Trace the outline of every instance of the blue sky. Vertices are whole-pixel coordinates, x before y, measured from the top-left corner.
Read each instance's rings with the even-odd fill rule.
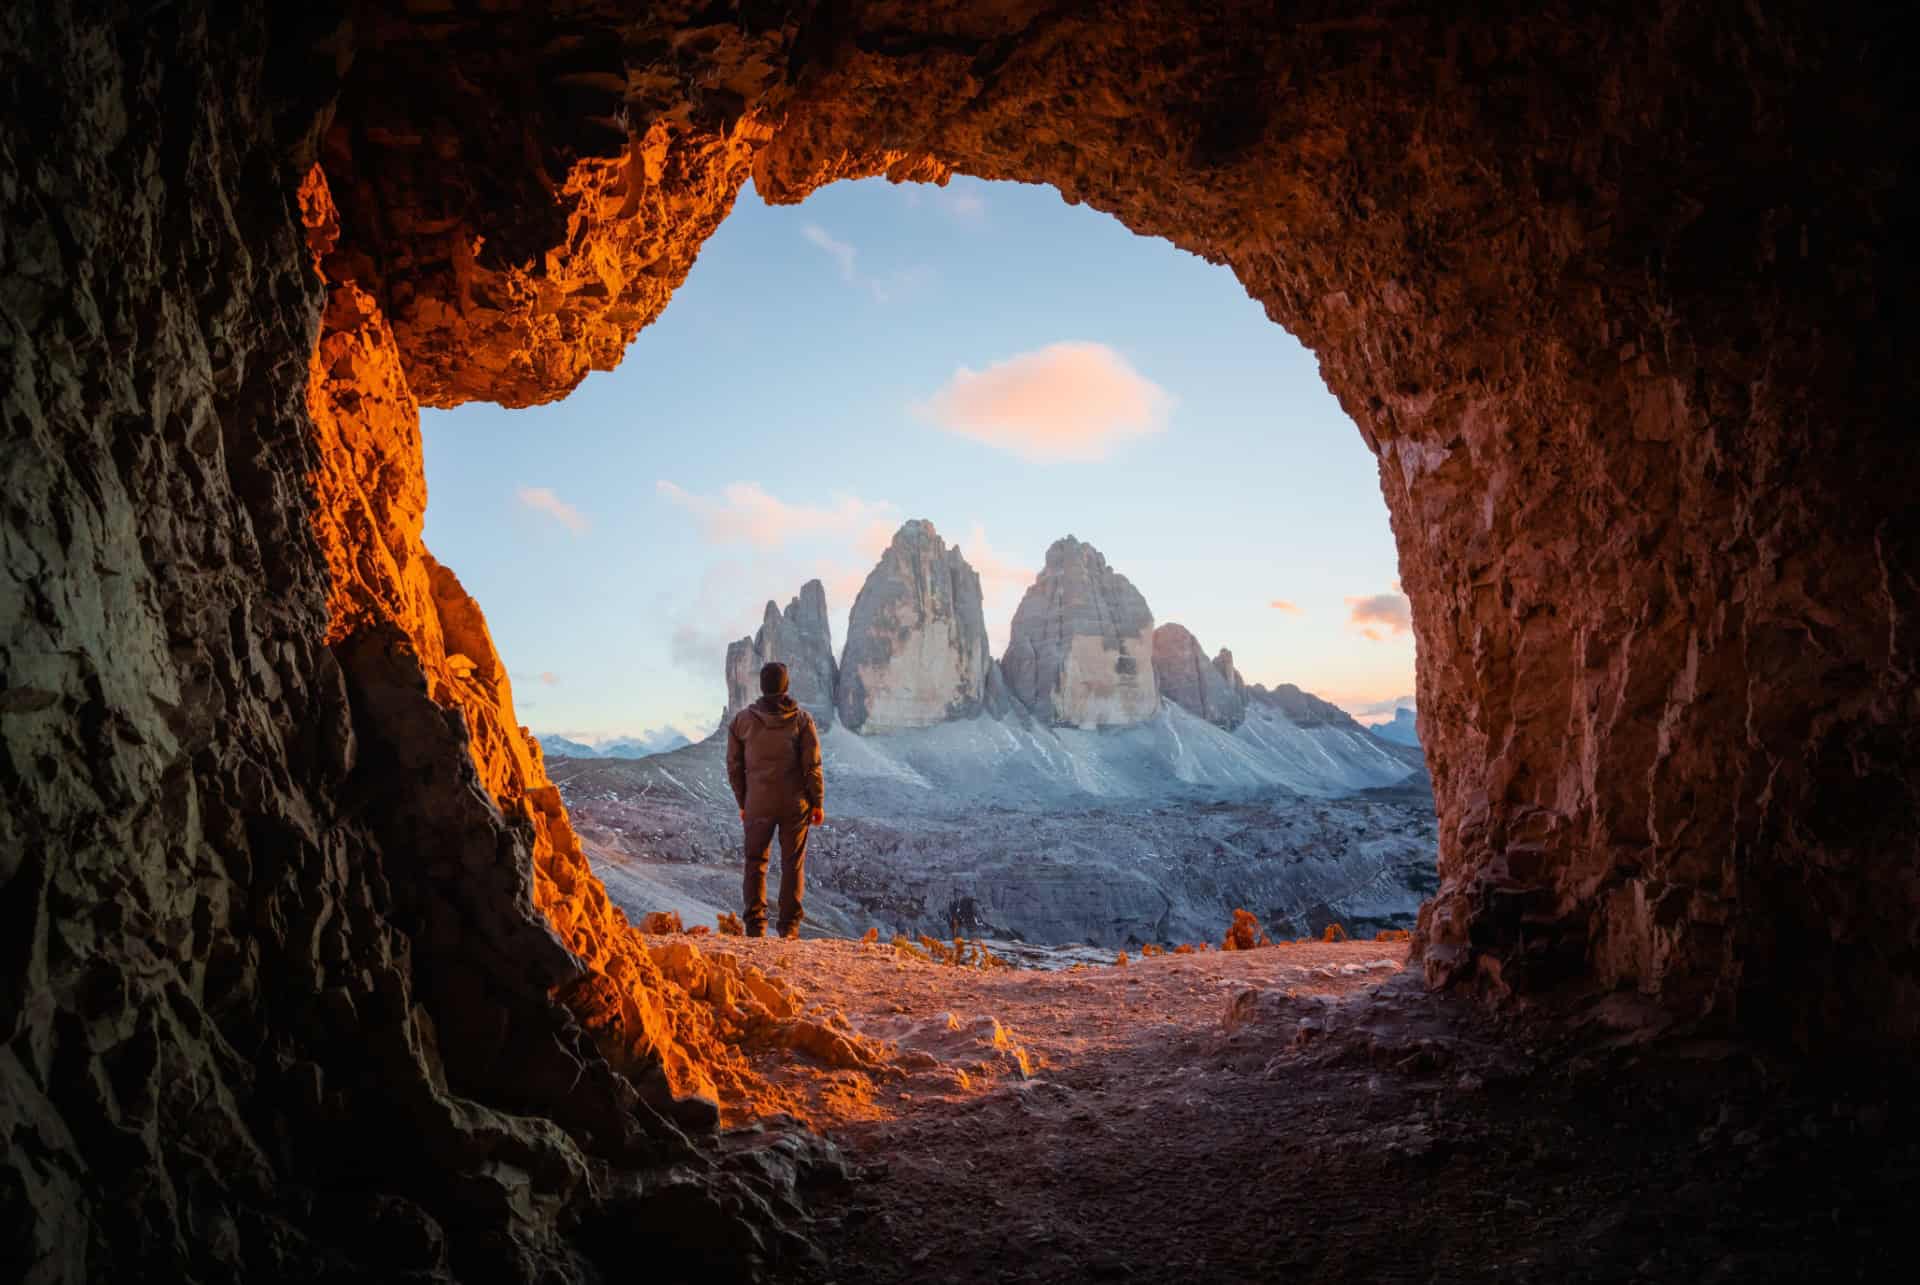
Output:
[[[1413,645],[1373,458],[1322,382],[1313,356],[1266,317],[1229,272],[1039,187],[958,179],[945,189],[872,180],[830,186],[797,207],[768,207],[748,188],[661,319],[642,332],[617,371],[592,375],[562,403],[510,412],[487,404],[422,414],[429,495],[425,540],[481,603],[514,679],[517,710],[533,729],[605,737],[671,724],[705,734],[724,705],[723,647],[754,627],[769,596],[783,603],[811,576],[826,582],[838,647],[853,594],[894,527],[926,517],[981,570],[996,651],[1021,592],[1054,539],[1070,533],[1097,546],[1144,593],[1158,620],[1184,623],[1209,651],[1230,646],[1248,681],[1293,682],[1356,710],[1413,692]]]

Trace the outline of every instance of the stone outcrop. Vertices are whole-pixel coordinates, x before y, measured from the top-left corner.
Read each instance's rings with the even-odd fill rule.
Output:
[[[914,519],[903,524],[866,580],[853,606],[839,674],[838,711],[847,728],[868,734],[922,727],[979,713],[986,698],[991,657],[984,620],[980,579],[956,546],[950,549],[929,522]]]
[[[1231,731],[1245,721],[1246,693],[1230,652],[1223,649],[1213,661],[1208,659],[1194,635],[1183,626],[1172,622],[1159,626],[1152,635],[1153,672],[1160,694],[1195,715]]]
[[[766,604],[763,623],[754,636],[735,641],[726,649],[725,666],[728,701],[722,724],[760,698],[759,671],[767,663],[777,661],[789,666],[790,695],[812,714],[822,732],[833,723],[839,670],[834,655],[824,587],[818,579],[808,581],[782,612],[772,601]]]
[[[1099,551],[1069,535],[1050,546],[1042,571],[1022,599],[1013,617],[1008,648],[1001,662],[1008,688],[1036,717],[1053,724],[1089,728],[1135,725],[1153,717],[1160,706],[1155,676],[1153,616],[1143,597],[1126,578],[1113,571]]]
[[[1873,6],[1556,8],[1483,14],[1361,6],[1330,19],[1286,6],[749,6],[720,22],[676,8],[101,3],[0,9],[0,434],[9,468],[0,544],[0,905],[0,1222],[27,1278],[587,1277],[596,1253],[629,1268],[635,1240],[765,1259],[780,1251],[772,1195],[687,1144],[688,1090],[729,1091],[728,1035],[753,1017],[676,984],[633,939],[580,856],[472,603],[417,548],[419,465],[411,401],[551,401],[618,356],[666,301],[748,177],[773,202],[861,175],[1039,181],[1234,271],[1249,294],[1308,347],[1378,463],[1419,645],[1419,690],[1441,826],[1440,885],[1415,942],[1430,982],[1520,998],[1634,992],[1675,1019],[1728,1025],[1823,1052],[1912,1049],[1920,1033],[1920,710],[1920,533],[1910,330],[1910,68]],[[319,163],[341,214],[299,198]]]

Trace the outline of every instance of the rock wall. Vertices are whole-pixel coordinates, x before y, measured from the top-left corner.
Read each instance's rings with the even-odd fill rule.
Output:
[[[869,735],[926,726],[979,713],[986,698],[990,652],[984,620],[980,579],[957,547],[949,549],[930,523],[913,519],[902,525],[855,599],[849,618],[849,637],[841,659],[838,711],[846,727]]]
[[[782,612],[768,601],[761,627],[753,636],[730,643],[724,660],[728,699],[723,725],[760,697],[759,670],[775,660],[789,665],[790,695],[812,714],[821,731],[832,725],[839,670],[834,655],[824,587],[818,579],[807,582]]]
[[[1152,718],[1160,708],[1155,676],[1153,616],[1145,600],[1126,578],[1113,571],[1096,549],[1068,535],[1049,547],[1043,569],[1021,600],[1011,623],[1008,649],[1001,662],[1009,690],[1037,717],[1050,723],[1088,729],[1139,724]]]
[[[5,102],[5,440],[23,506],[7,513],[5,684],[0,693],[4,924],[0,975],[0,1274],[9,1279],[582,1279],[596,1276],[606,1225],[666,1245],[669,1259],[746,1270],[793,1250],[787,1170],[727,1171],[688,1138],[718,1124],[714,1097],[750,1109],[757,1089],[734,1045],[769,1032],[761,1006],[720,1005],[668,980],[587,869],[533,745],[512,718],[510,687],[477,607],[419,543],[425,496],[416,408],[380,305],[355,283],[314,272],[340,231],[324,182],[310,164],[315,116],[294,113],[302,73],[266,22],[184,7],[140,17],[141,40],[39,5],[0,18]]]
[[[1197,716],[1230,730],[1239,726],[1246,713],[1246,692],[1229,651],[1223,649],[1217,658],[1209,661],[1195,636],[1183,626],[1171,621],[1156,628],[1152,637],[1152,666],[1159,693]]]
[[[643,1100],[724,1072],[729,1003],[684,1002],[615,918],[579,859],[471,602],[409,542],[419,482],[407,401],[547,401],[603,366],[658,312],[747,177],[772,201],[858,174],[1036,180],[1232,269],[1270,316],[1310,346],[1379,463],[1419,642],[1421,717],[1441,820],[1440,887],[1419,934],[1429,978],[1525,999],[1634,989],[1676,1018],[1731,1023],[1822,1051],[1911,1049],[1920,1029],[1917,459],[1902,414],[1920,392],[1904,316],[1917,284],[1898,232],[1916,213],[1905,47],[1873,5],[1754,9],[1669,0],[1633,10],[1439,11],[1166,5],[750,6],[719,21],[664,7],[92,5],[53,2],[0,11],[0,409],[9,491],[0,515],[0,1132],[0,1251],[23,1278],[575,1277],[669,1218],[678,1243],[772,1253],[764,1196],[714,1168]],[[297,198],[318,159],[340,216]]]

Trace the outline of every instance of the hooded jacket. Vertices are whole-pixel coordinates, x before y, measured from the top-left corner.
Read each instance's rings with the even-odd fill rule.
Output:
[[[819,740],[813,718],[787,694],[763,697],[736,716],[728,730],[726,758],[729,780],[738,804],[749,818],[784,819],[804,809],[823,808],[824,787]]]

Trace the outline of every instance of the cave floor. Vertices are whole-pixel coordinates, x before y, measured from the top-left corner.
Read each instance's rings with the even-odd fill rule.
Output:
[[[1473,1002],[1425,993],[1395,944],[1349,943],[1131,960],[1127,966],[1054,973],[956,968],[906,958],[882,944],[726,941],[837,1023],[890,1043],[897,1055],[883,1068],[830,1067],[789,1051],[755,1055],[756,1068],[806,1101],[799,1111],[841,1147],[858,1177],[811,1195],[820,1262],[780,1276],[815,1281],[1335,1280],[1457,1281],[1881,1279],[1920,1205],[1920,1162],[1911,1092],[1878,1068],[1849,1066],[1844,1084],[1727,1042],[1669,1037],[1649,1043],[1627,1009],[1577,1027],[1494,1018]]]

